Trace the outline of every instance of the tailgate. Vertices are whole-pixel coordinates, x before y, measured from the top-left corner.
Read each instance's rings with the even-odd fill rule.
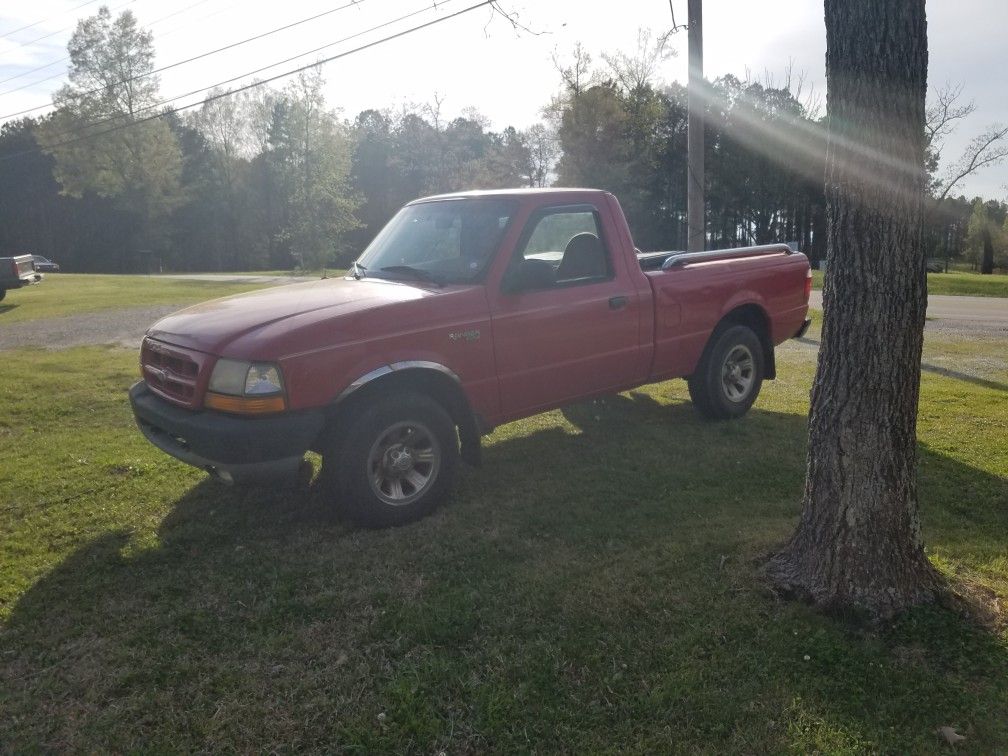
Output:
[[[29,256],[22,256],[20,257],[14,258],[17,269],[17,277],[21,278],[32,277],[35,273],[33,259]]]
[[[24,284],[31,284],[41,280],[43,275],[36,272],[34,266],[34,261],[32,255],[23,255],[10,258],[12,264],[11,277],[19,280]]]

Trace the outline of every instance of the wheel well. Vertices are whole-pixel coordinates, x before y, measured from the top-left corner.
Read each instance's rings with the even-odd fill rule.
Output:
[[[756,304],[747,304],[735,308],[724,316],[718,325],[718,330],[730,325],[743,325],[751,329],[758,337],[763,348],[765,375],[766,379],[774,379],[776,374],[774,348],[770,335],[769,320],[763,308]]]
[[[388,373],[369,382],[333,405],[327,424],[327,431],[338,428],[350,414],[377,397],[398,391],[415,391],[431,397],[445,409],[458,429],[461,455],[466,462],[475,466],[480,463],[480,433],[476,417],[461,386],[449,376],[437,370],[425,368],[408,368]]]

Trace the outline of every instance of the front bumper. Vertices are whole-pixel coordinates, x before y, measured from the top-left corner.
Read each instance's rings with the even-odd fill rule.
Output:
[[[325,422],[325,414],[320,410],[290,412],[262,417],[237,417],[211,411],[190,411],[175,406],[152,393],[143,380],[130,387],[129,397],[138,426],[148,441],[163,451],[185,463],[201,468],[226,483],[250,480],[263,480],[292,475],[296,473],[305,454],[320,434]]]

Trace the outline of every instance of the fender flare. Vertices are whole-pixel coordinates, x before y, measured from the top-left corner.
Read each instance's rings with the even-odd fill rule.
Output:
[[[413,369],[432,370],[443,374],[450,378],[461,391],[462,387],[461,379],[449,368],[439,363],[419,360],[411,361],[401,361],[380,366],[364,374],[352,382],[337,396],[335,403],[338,404],[357,391],[375,380],[399,371]]]
[[[353,381],[336,397],[333,406],[337,409],[361,390],[375,382],[406,371],[417,371],[440,374],[448,379],[454,388],[449,406],[445,407],[458,429],[460,444],[460,454],[463,460],[473,466],[479,466],[481,462],[481,440],[480,421],[472,409],[459,376],[448,367],[436,362],[420,360],[408,360],[383,365],[369,371]]]

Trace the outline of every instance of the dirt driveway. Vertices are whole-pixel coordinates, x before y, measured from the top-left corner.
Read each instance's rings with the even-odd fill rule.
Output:
[[[5,324],[0,323],[0,351],[25,347],[38,347],[53,350],[90,345],[112,345],[130,348],[137,348],[150,325],[162,317],[192,305],[192,301],[187,304],[173,304],[115,309]],[[166,275],[162,278],[230,283],[257,283],[277,285],[316,280],[316,277],[227,274],[190,274],[186,275]]]
[[[18,322],[0,327],[0,350],[28,347],[38,347],[55,350],[84,345],[107,344],[132,348],[138,347],[148,327],[163,316],[181,309],[187,305],[174,304],[111,310]]]

